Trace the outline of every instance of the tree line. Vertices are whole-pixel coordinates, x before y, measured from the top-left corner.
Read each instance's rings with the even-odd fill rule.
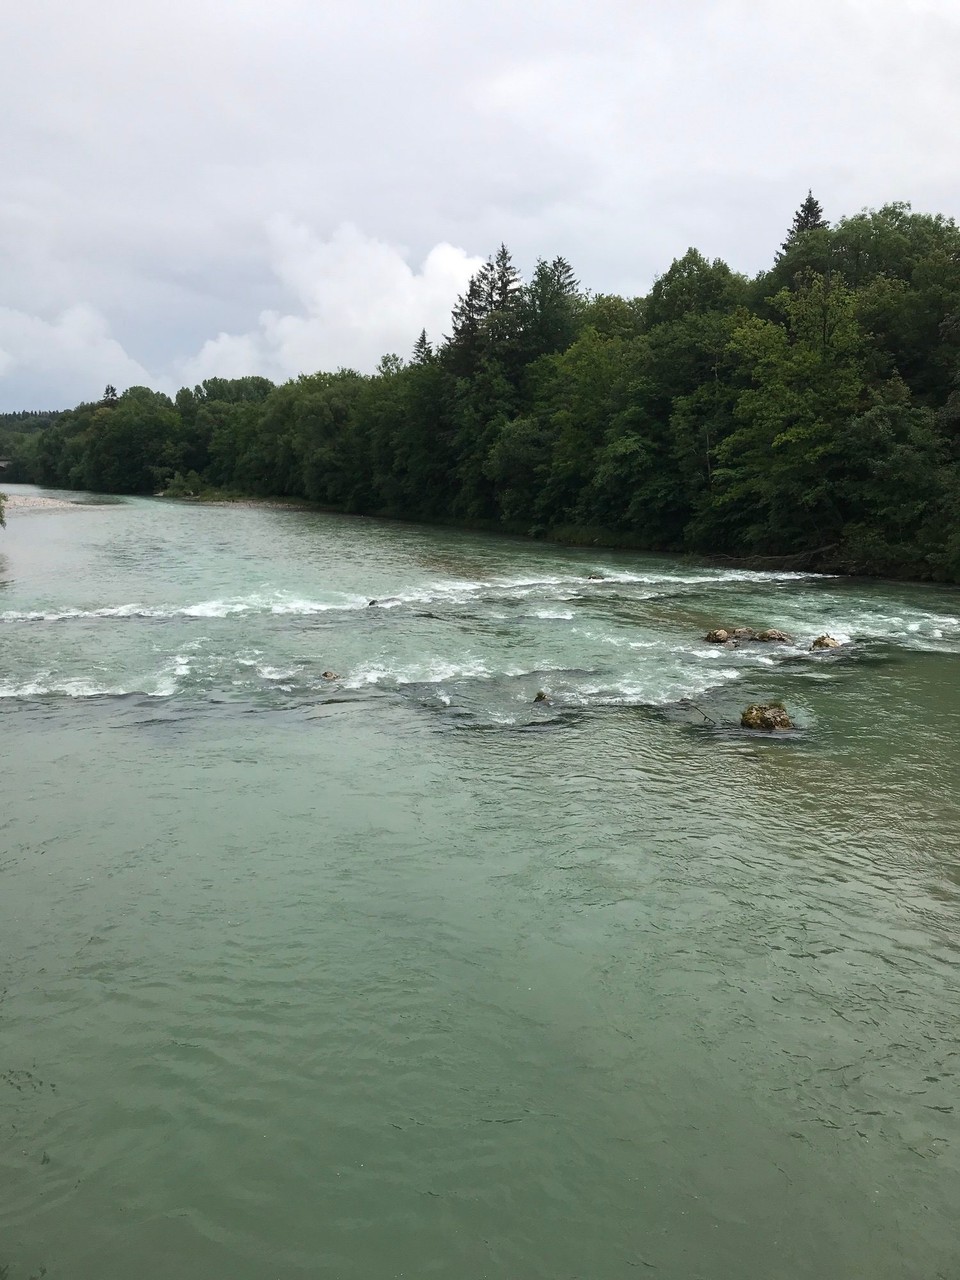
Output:
[[[34,433],[8,436],[9,478],[68,488],[190,496],[210,490],[307,500],[338,510],[503,529],[511,532],[648,549],[769,558],[820,568],[960,581],[960,232],[954,220],[892,204],[828,224],[815,197],[807,195],[768,271],[750,279],[690,248],[639,299],[587,293],[564,258],[538,261],[525,282],[504,246],[477,272],[452,312],[449,335],[432,344],[422,332],[408,360],[387,354],[369,377],[348,369],[307,374],[278,386],[263,377],[212,378],[171,398],[141,386],[75,407]]]

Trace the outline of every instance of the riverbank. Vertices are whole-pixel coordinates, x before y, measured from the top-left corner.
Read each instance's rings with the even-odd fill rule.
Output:
[[[953,585],[926,565],[921,573],[916,562],[876,564],[838,544],[782,555],[756,553],[740,556],[650,544],[640,537],[601,526],[564,525],[552,527],[534,526],[522,521],[509,522],[486,520],[431,519],[425,516],[409,517],[387,510],[357,512],[300,498],[259,497],[214,490],[187,496],[159,493],[155,497],[178,503],[257,509],[288,510],[362,517],[392,522],[401,525],[418,524],[436,528],[522,539],[527,541],[590,550],[626,551],[644,555],[677,557],[692,564],[710,564],[722,568],[767,572],[797,572],[854,578]]]
[[[208,494],[181,496],[159,492],[153,496],[166,501],[192,505],[217,506],[226,506],[243,509],[266,509],[312,511],[334,511],[333,508],[319,506],[302,499],[291,499],[265,497],[261,498],[242,495],[232,495],[213,491]],[[340,511],[335,514],[345,514]]]
[[[753,554],[740,556],[649,545],[630,533],[597,526],[566,525],[548,528],[525,523],[418,518],[414,519],[389,511],[352,512],[299,497],[258,496],[212,489],[197,494],[183,495],[156,493],[153,498],[181,506],[211,506],[255,510],[295,511],[320,514],[351,515],[403,525],[418,524],[436,528],[517,538],[534,543],[572,547],[584,550],[628,551],[640,555],[665,555],[695,564],[710,564],[721,568],[773,572],[798,572],[855,578],[950,585],[927,565],[921,573],[917,564],[874,564],[837,544],[786,555]],[[113,505],[124,499],[109,495],[72,499],[35,494],[22,494],[6,492],[5,513],[29,510],[59,511]]]
[[[87,507],[107,504],[74,501],[58,498],[53,498],[37,495],[23,495],[6,493],[4,497],[3,507],[7,516],[16,511],[31,510],[73,510]]]

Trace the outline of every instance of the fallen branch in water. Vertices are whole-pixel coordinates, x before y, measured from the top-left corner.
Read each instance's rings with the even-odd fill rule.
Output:
[[[689,700],[688,701],[690,706],[701,714],[705,720],[715,725],[716,721],[711,717],[698,705]]]

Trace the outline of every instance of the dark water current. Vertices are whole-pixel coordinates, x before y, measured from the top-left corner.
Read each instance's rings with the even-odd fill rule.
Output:
[[[657,557],[575,551],[352,518],[279,510],[182,506],[142,500],[64,510],[12,510],[0,541],[0,1275],[70,1280],[479,1279],[931,1280],[960,1277],[960,598],[949,589],[730,571]],[[745,702],[774,695],[788,703],[799,732],[767,739],[735,728]],[[708,625],[779,626],[795,642],[722,651],[701,642]],[[849,643],[835,654],[811,655],[809,640],[825,630]]]

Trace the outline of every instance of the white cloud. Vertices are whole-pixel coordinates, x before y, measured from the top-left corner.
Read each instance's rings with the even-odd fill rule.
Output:
[[[150,383],[150,373],[126,353],[120,343],[110,335],[106,319],[91,306],[77,305],[65,310],[51,321],[16,310],[0,307],[0,377],[13,386],[21,385],[42,389],[34,392],[32,403],[45,408],[57,408],[81,398],[92,399],[99,395],[108,382],[121,387]]]
[[[436,341],[448,327],[451,308],[482,261],[445,242],[431,249],[419,270],[413,270],[400,249],[365,234],[351,224],[343,224],[325,241],[308,227],[287,218],[275,218],[268,229],[270,260],[279,282],[299,302],[299,310],[284,315],[275,310],[262,311],[256,329],[243,333],[221,333],[177,369],[181,380],[189,384],[211,376],[233,377],[256,372],[279,381],[301,373],[345,366],[370,372],[383,354],[394,351],[406,357],[422,328]]]
[[[810,185],[830,218],[898,198],[922,209],[960,216],[954,123],[960,116],[960,7],[955,0],[808,0],[801,6],[742,0],[596,0],[592,7],[545,1],[356,0],[349,6],[305,0],[140,0],[119,10],[113,0],[32,0],[3,14],[6,61],[0,84],[0,145],[4,158],[0,213],[0,306],[24,314],[26,327],[50,326],[79,304],[93,309],[131,360],[164,384],[163,372],[263,360],[275,376],[339,361],[368,367],[382,349],[405,349],[421,325],[438,334],[449,322],[432,307],[458,263],[507,243],[521,269],[560,252],[593,290],[642,292],[690,243],[748,273],[766,266]],[[0,374],[0,400],[12,408],[49,403],[50,377],[19,361],[17,374]],[[80,372],[57,383],[68,398],[90,393]],[[434,262],[442,244],[464,246]]]

